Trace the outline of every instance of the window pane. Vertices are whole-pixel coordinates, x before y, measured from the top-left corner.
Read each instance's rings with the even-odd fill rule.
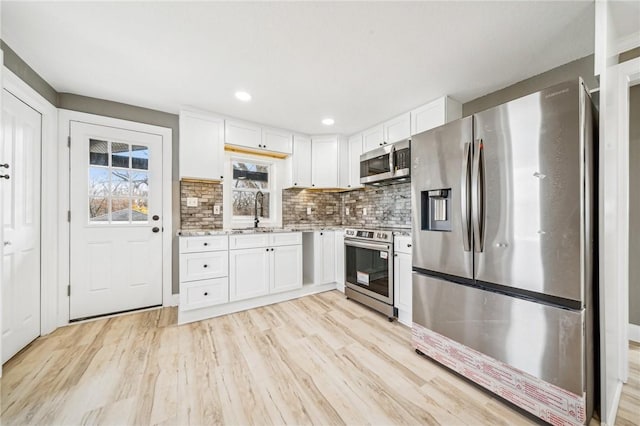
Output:
[[[148,200],[145,198],[141,198],[137,199],[132,199],[132,222],[144,222],[148,221]]]
[[[130,159],[129,144],[117,143],[113,142],[112,145],[112,167],[118,167],[129,168],[129,157]]]
[[[149,151],[148,147],[139,145],[132,145],[132,163],[131,167],[135,169],[148,170],[148,163]]]
[[[89,196],[107,196],[109,192],[109,170],[104,168],[90,167],[89,170]]]
[[[138,196],[147,197],[149,189],[148,186],[148,172],[131,171],[131,194],[134,196]]]
[[[94,139],[90,139],[89,156],[89,164],[94,165],[108,166],[108,142]]]
[[[130,222],[130,198],[115,198],[111,200],[111,218],[112,222]]]
[[[109,199],[104,197],[96,198],[89,198],[89,214],[90,222],[108,222],[109,218],[108,206]]]
[[[111,190],[112,196],[128,196],[130,193],[129,172],[124,170],[112,170],[111,175]]]
[[[250,191],[233,190],[233,216],[249,216],[254,217],[256,208],[255,199],[257,192]],[[260,202],[260,197],[258,198],[257,209],[258,217],[269,218],[269,193],[264,193],[263,202]]]
[[[239,161],[232,161],[233,171],[233,188],[267,189],[269,188],[269,166]]]

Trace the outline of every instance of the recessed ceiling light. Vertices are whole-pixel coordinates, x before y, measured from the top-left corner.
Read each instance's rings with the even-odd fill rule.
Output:
[[[322,124],[327,125],[325,126],[330,126],[334,124],[334,119],[330,118],[326,118],[322,120]]]
[[[238,91],[235,93],[235,97],[239,100],[246,102],[250,101],[252,99],[251,95],[247,92],[242,91]]]

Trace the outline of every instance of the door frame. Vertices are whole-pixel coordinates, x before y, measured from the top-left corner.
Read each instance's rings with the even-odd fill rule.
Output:
[[[617,65],[617,95],[618,99],[617,112],[617,133],[619,146],[617,162],[618,178],[618,190],[620,194],[618,210],[619,218],[618,242],[619,248],[618,267],[621,279],[619,312],[620,330],[620,343],[621,347],[620,356],[620,377],[625,384],[628,379],[629,299],[629,228],[630,218],[629,195],[629,156],[630,142],[629,138],[630,112],[630,87],[640,83],[640,57]]]
[[[59,109],[58,142],[59,186],[57,190],[59,197],[59,203],[57,216],[59,228],[58,236],[59,242],[57,249],[60,257],[59,284],[57,291],[58,326],[63,326],[70,323],[70,299],[67,290],[70,280],[70,223],[67,218],[70,207],[70,151],[68,143],[71,122],[79,122],[159,135],[162,139],[162,169],[163,173],[162,182],[163,187],[162,196],[162,214],[164,231],[162,237],[162,306],[176,306],[178,298],[172,295],[172,223],[172,129],[153,125],[63,109]]]
[[[41,299],[40,308],[41,314],[40,335],[49,334],[57,328],[57,307],[55,303],[58,285],[57,228],[58,190],[57,180],[58,176],[57,149],[56,145],[58,120],[58,109],[7,68],[3,66],[2,73],[2,87],[41,115],[41,185],[40,230],[41,270],[40,278],[41,288]]]

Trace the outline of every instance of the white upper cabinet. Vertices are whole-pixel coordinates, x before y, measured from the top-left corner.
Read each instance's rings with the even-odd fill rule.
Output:
[[[383,125],[384,133],[384,143],[388,144],[407,139],[411,136],[411,114],[408,112],[385,122]]]
[[[284,130],[268,128],[262,128],[262,149],[287,154],[292,154],[292,145],[293,137],[292,133],[284,131]]]
[[[337,136],[321,136],[317,137],[312,137],[312,141],[311,145],[312,151],[312,182],[311,186],[315,188],[335,188],[339,187],[339,157],[338,142],[339,140]]]
[[[443,97],[438,99],[411,111],[411,136],[439,126],[462,117],[462,106],[459,102],[447,97]]]
[[[350,137],[348,140],[348,180],[345,186],[348,188],[361,188],[360,179],[360,156],[363,152],[362,134],[358,134]]]
[[[366,130],[362,132],[363,146],[364,153],[374,149],[378,148],[384,144],[384,128],[382,124]]]
[[[241,146],[256,149],[262,149],[262,127],[252,123],[234,120],[225,120],[225,135],[224,139],[226,144]]]
[[[287,187],[299,187],[304,188],[311,187],[312,179],[312,159],[311,138],[306,136],[298,135],[293,135],[293,154],[291,157],[291,179]]]
[[[209,180],[221,180],[223,176],[224,144],[224,120],[206,114],[189,111],[180,111],[179,127],[180,139],[179,169],[180,179],[185,178]]]

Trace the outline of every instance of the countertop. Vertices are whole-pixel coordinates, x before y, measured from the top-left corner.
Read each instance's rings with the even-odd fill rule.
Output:
[[[259,233],[275,233],[298,232],[311,232],[327,230],[328,231],[342,231],[347,228],[354,228],[358,229],[360,227],[348,226],[316,226],[304,225],[302,226],[289,226],[280,228],[258,227],[260,228],[232,229],[194,230],[180,230],[176,233],[179,236],[185,237],[198,236],[225,235],[252,234]],[[393,229],[389,228],[385,228],[397,236],[411,236],[411,228],[397,228]]]

